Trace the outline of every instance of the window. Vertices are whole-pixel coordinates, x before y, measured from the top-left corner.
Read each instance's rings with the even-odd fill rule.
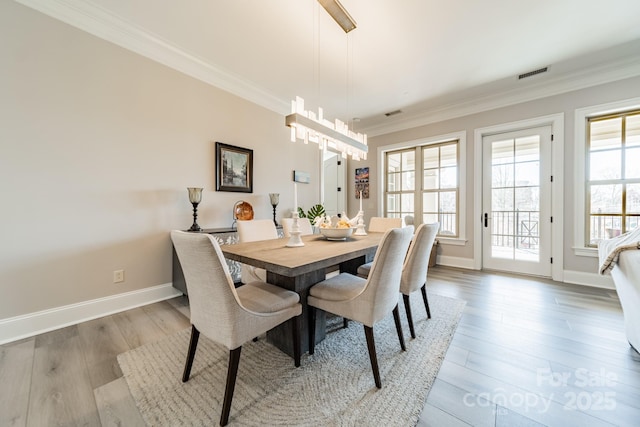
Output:
[[[589,117],[587,121],[587,144],[585,160],[585,182],[586,232],[585,247],[596,247],[599,240],[614,237],[637,227],[640,219],[640,109],[628,112]]]
[[[392,217],[404,217],[408,215],[414,216],[416,224],[440,222],[439,236],[443,236],[455,238],[460,236],[459,223],[459,178],[459,148],[460,144],[459,140],[448,141],[421,145],[409,148],[386,152],[385,163],[386,176],[385,189],[385,216]]]
[[[415,180],[416,176],[415,169],[416,161],[415,163],[416,149],[410,149],[387,153],[386,160],[386,195],[385,216],[390,217],[404,217],[407,215],[415,216]]]

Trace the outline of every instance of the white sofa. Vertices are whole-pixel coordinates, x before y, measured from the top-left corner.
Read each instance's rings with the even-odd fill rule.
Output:
[[[634,347],[636,351],[640,352],[640,250],[625,250],[620,253],[618,261],[611,271],[611,273],[623,310],[625,322],[625,328],[628,341]]]

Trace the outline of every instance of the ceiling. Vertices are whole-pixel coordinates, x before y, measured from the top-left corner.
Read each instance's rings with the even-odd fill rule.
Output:
[[[289,113],[290,102],[296,95],[305,98],[307,110],[323,106],[325,118],[355,119],[353,127],[373,135],[611,81],[640,75],[640,0],[540,0],[533,2],[506,0],[341,0],[358,25],[347,35],[315,0],[192,0],[181,2],[164,0],[15,0],[98,36],[132,50],[282,114]],[[517,75],[548,66],[548,72],[518,81]],[[385,113],[402,109],[402,114],[386,117]]]

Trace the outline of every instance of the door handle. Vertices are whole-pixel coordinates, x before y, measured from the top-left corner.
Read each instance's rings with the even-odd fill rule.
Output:
[[[488,227],[488,213],[484,213],[484,226],[485,228]]]

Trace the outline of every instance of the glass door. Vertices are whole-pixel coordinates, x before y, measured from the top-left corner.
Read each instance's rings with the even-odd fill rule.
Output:
[[[483,211],[482,215],[483,241],[483,268],[551,277],[551,157],[551,127],[549,126],[483,137]]]

